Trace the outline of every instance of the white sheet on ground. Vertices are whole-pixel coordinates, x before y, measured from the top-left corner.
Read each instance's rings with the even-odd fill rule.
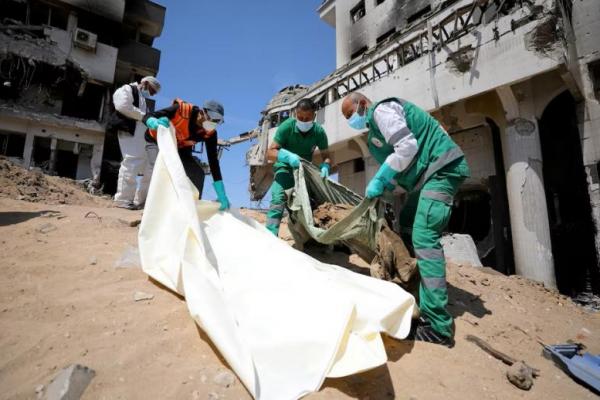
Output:
[[[156,162],[139,234],[139,246],[143,270],[165,286],[185,297],[190,314],[210,338],[255,399],[295,399],[319,389],[325,377],[340,377],[370,369],[385,363],[387,359],[380,331],[397,338],[404,338],[408,334],[415,299],[396,285],[357,274],[340,267],[322,263],[294,249],[270,233],[255,221],[236,212],[217,212],[218,203],[198,201],[198,193],[185,174],[178,155],[172,130],[159,127],[158,138],[160,152]]]

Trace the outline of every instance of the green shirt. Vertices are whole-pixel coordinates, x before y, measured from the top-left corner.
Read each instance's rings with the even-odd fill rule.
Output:
[[[306,160],[312,162],[313,153],[317,146],[321,150],[328,150],[328,140],[325,131],[321,125],[315,122],[310,130],[306,132],[301,132],[296,126],[296,119],[292,118],[287,118],[278,128],[275,134],[274,139],[282,148],[294,153]],[[275,161],[274,168],[277,168],[288,165],[287,164]]]

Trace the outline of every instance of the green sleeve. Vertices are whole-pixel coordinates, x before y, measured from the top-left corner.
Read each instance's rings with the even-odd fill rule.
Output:
[[[273,140],[278,143],[281,147],[285,148],[290,131],[291,125],[291,118],[289,118],[281,124],[279,126],[277,129]]]
[[[318,133],[319,135],[317,145],[320,150],[327,150],[328,148],[328,139],[325,130],[320,125],[319,127]]]

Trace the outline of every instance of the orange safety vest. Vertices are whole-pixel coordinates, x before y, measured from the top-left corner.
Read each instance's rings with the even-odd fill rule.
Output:
[[[175,129],[177,142],[179,148],[189,147],[195,145],[196,141],[190,139],[189,122],[192,113],[193,105],[178,98],[172,102],[180,105],[175,114],[170,120]],[[202,129],[197,133],[205,140],[214,135],[215,131],[206,131]],[[149,130],[151,136],[156,140],[156,131],[152,130]]]

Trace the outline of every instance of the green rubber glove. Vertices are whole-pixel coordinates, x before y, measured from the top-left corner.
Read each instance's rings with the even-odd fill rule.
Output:
[[[225,192],[225,189],[224,184],[222,180],[214,182],[213,181],[213,186],[217,195],[218,201],[220,202],[220,206],[219,210],[222,211],[226,210],[230,208],[230,203],[228,198]]]
[[[168,118],[166,117],[157,118],[153,117],[151,117],[146,120],[146,125],[149,129],[156,130],[157,130],[159,125],[169,128],[170,122]]]
[[[393,184],[392,182],[394,178],[398,172],[392,168],[386,163],[383,163],[376,174],[372,179],[367,186],[365,194],[367,198],[373,198],[380,197],[383,193],[385,189],[389,189]]]
[[[320,166],[320,176],[323,178],[327,178],[329,177],[330,165],[327,163],[321,163]]]
[[[299,167],[300,163],[300,159],[298,155],[287,150],[280,148],[278,152],[277,160],[281,162],[287,163],[289,165],[294,169]]]

